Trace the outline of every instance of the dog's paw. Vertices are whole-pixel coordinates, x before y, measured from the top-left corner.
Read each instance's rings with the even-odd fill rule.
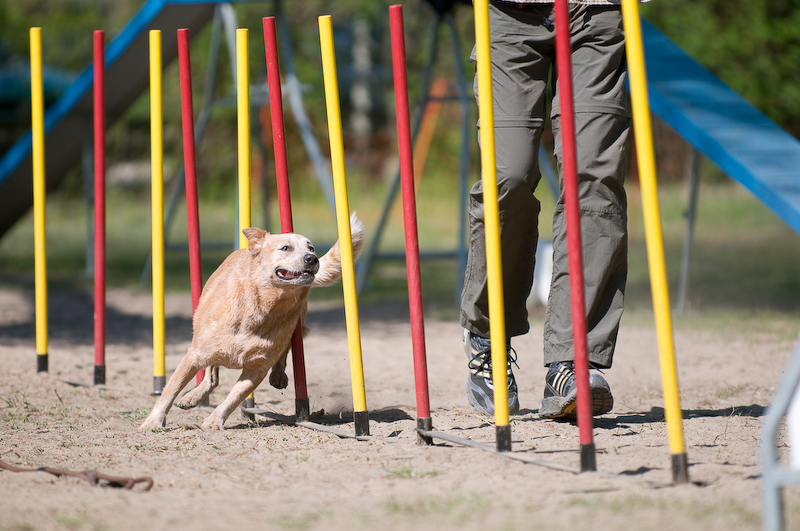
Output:
[[[269,381],[270,385],[277,389],[285,389],[288,385],[288,377],[284,369],[279,371],[275,368],[273,368],[269,376]]]
[[[139,431],[151,431],[159,428],[163,428],[165,425],[165,419],[161,419],[148,417],[139,427]]]
[[[224,421],[216,417],[213,413],[207,417],[202,424],[202,429],[220,430],[224,430]]]
[[[184,410],[190,409],[196,407],[201,404],[202,400],[205,398],[204,393],[200,392],[196,392],[202,388],[198,387],[193,390],[187,393],[177,401],[173,404],[177,407]]]

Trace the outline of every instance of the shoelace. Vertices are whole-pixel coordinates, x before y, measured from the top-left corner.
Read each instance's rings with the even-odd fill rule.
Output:
[[[491,343],[489,339],[479,338],[484,341],[477,342],[480,346],[481,350],[474,353],[469,362],[469,367],[476,374],[484,374],[491,379],[492,368]],[[507,374],[512,375],[510,364],[513,364],[519,369],[517,362],[517,353],[507,342]],[[477,366],[473,365],[476,359],[481,361]],[[470,341],[471,351],[473,345],[471,336]]]

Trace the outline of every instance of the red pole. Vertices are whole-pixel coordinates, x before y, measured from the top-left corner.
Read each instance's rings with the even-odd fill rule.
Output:
[[[577,418],[580,434],[581,456],[581,471],[596,471],[595,452],[593,437],[593,421],[591,411],[585,299],[577,171],[576,140],[572,77],[569,9],[567,0],[555,0],[556,42],[556,60],[558,72],[558,85],[561,113],[562,163],[564,178],[564,199],[566,216],[572,317],[573,321],[574,363],[577,392]]]
[[[197,308],[202,290],[202,273],[200,255],[200,243],[195,151],[193,113],[192,87],[188,29],[178,29],[177,34],[179,58],[183,138],[187,210],[188,232],[190,260],[190,271],[193,315]],[[197,373],[196,380],[198,384],[202,381],[204,374],[202,370]]]
[[[275,17],[263,17],[263,25],[270,105],[278,197],[282,233],[293,233],[293,227],[285,134],[285,128],[283,114],[280,69],[278,54],[275,21]],[[302,333],[302,324],[299,319],[292,338],[292,354],[297,420],[305,421],[309,420],[310,414]]]
[[[401,178],[409,300],[418,423],[418,428],[431,430],[430,412],[424,326],[415,195],[415,186],[409,112],[403,13],[401,5],[393,5],[389,7],[390,17],[394,81]],[[422,438],[419,440],[430,443],[428,439]]]
[[[106,304],[106,272],[105,181],[105,117],[104,94],[104,30],[95,30],[93,36],[94,58],[93,62],[94,84],[93,98],[94,108],[94,319],[94,342],[95,350],[94,385],[105,385]]]

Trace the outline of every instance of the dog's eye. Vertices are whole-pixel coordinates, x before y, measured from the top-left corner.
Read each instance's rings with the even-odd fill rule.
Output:
[[[283,251],[287,252],[292,250],[290,245],[285,245],[281,247],[280,250]]]

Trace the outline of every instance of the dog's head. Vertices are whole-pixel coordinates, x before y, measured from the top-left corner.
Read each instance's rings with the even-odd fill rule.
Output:
[[[292,233],[282,234],[271,234],[260,228],[247,228],[242,231],[249,243],[248,250],[272,283],[279,285],[296,285],[303,286],[312,284],[319,269],[319,261],[312,243],[304,236]]]

